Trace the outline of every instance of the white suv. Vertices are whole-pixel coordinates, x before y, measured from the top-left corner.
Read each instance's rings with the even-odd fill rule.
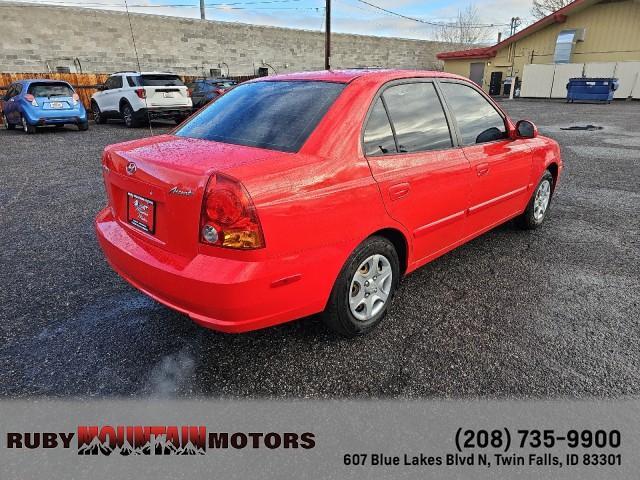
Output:
[[[118,72],[111,75],[107,80],[92,97],[91,104],[95,122],[100,124],[106,122],[108,118],[122,118],[127,127],[135,127],[153,118],[165,118],[172,119],[179,123],[192,113],[192,101],[189,90],[183,83],[179,76],[170,73],[156,72]]]

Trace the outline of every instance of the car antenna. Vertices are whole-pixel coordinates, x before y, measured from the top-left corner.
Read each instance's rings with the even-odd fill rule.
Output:
[[[137,64],[138,68],[138,72],[141,74],[142,71],[141,68],[133,29],[129,10],[127,0],[124,0],[125,7],[130,28],[131,35]],[[153,129],[151,124],[151,120],[148,108],[147,99],[145,93],[144,98],[145,108],[147,116],[148,123],[151,136],[155,135],[154,134]]]

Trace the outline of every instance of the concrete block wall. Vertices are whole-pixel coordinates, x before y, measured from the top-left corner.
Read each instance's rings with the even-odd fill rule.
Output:
[[[324,35],[320,32],[181,18],[144,14],[130,14],[142,70],[167,70],[186,75],[198,75],[217,67],[220,62],[228,64],[231,75],[252,75],[264,60],[280,72],[324,69]],[[128,20],[125,12],[119,12],[70,7],[38,6],[1,2],[0,7],[3,29],[0,39],[0,72],[46,72],[59,66],[71,68],[71,72],[79,71],[73,59],[78,59],[84,73],[108,73],[119,70],[138,69]],[[334,34],[332,38],[332,68],[375,66],[417,69],[432,69],[441,67],[435,53],[447,50],[451,46],[438,42],[356,35]]]

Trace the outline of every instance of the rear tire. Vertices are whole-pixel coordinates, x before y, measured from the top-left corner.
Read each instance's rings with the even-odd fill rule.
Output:
[[[98,102],[92,101],[91,103],[91,107],[95,123],[98,124],[105,124],[107,121],[107,119],[101,111],[97,103]]]
[[[528,230],[533,230],[539,228],[544,221],[547,215],[551,201],[554,185],[553,177],[549,170],[545,170],[540,181],[535,190],[524,212],[520,216],[516,217],[516,223],[521,229]]]
[[[392,243],[384,237],[372,236],[367,239],[356,248],[344,265],[335,283],[325,310],[321,315],[323,320],[328,327],[339,335],[350,338],[369,333],[379,324],[386,314],[391,303],[399,282],[400,270],[398,255]]]
[[[120,112],[125,124],[129,128],[133,128],[138,127],[139,123],[135,117],[135,113],[132,107],[127,103],[122,105]]]
[[[3,121],[3,125],[6,130],[13,130],[15,129],[15,125],[8,122],[8,119],[7,119],[5,114],[3,113],[2,119]]]
[[[22,116],[21,119],[22,127],[24,132],[28,134],[32,134],[36,133],[36,127],[33,125],[29,124],[24,116]]]

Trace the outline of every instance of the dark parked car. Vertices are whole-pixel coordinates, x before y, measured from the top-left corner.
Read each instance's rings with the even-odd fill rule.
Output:
[[[228,79],[220,78],[206,78],[204,79],[199,79],[187,85],[191,92],[194,110],[199,109],[218,96],[237,85],[237,82]]]

